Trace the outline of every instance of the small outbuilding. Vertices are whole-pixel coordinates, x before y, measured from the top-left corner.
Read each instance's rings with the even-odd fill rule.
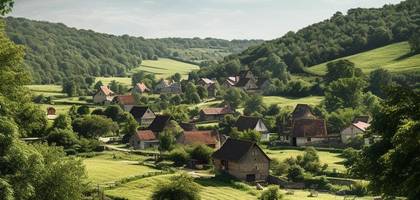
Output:
[[[340,134],[341,134],[341,139],[342,143],[346,144],[347,143],[353,138],[354,138],[359,134],[364,134],[367,129],[367,128],[371,125],[362,121],[358,121],[358,122],[350,124],[350,125],[342,130]]]
[[[106,86],[100,86],[100,87],[97,91],[93,96],[93,102],[97,104],[108,104],[113,101],[114,95],[115,93]]]
[[[156,147],[159,145],[159,141],[154,133],[150,130],[139,130],[141,131],[137,131],[137,133],[131,136],[131,137],[129,140],[130,146],[134,148],[135,149],[144,149]]]
[[[130,113],[136,120],[140,125],[142,127],[147,127],[152,123],[155,118],[156,117],[154,113],[149,107],[145,106],[135,106],[131,108]]]

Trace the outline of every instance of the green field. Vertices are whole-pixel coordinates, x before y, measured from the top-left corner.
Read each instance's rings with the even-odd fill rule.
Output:
[[[89,180],[95,183],[105,183],[110,182],[117,181],[123,178],[131,176],[144,174],[148,172],[159,171],[152,168],[143,165],[137,164],[146,157],[137,156],[135,155],[131,156],[116,152],[107,152],[103,155],[85,159],[83,161],[86,167]],[[116,158],[113,157],[116,156]]]
[[[115,81],[127,86],[127,87],[131,87],[132,83],[131,85],[131,78],[129,77],[96,77],[95,81],[97,82],[100,81],[104,84],[102,85],[109,85],[111,81],[115,80]]]
[[[329,164],[328,165],[328,169],[332,171],[333,170],[335,169],[340,172],[345,172],[346,168],[340,163],[342,163],[344,159],[340,157],[340,153],[332,153],[325,151],[317,151],[318,154],[320,158],[321,163]],[[265,151],[270,158],[279,160],[280,161],[291,157],[295,157],[299,155],[303,155],[304,152],[301,150],[265,150]]]
[[[341,58],[339,59],[347,59],[355,63],[356,67],[358,67],[362,69],[364,73],[368,73],[380,67],[388,70],[392,72],[397,72],[416,71],[420,70],[420,54],[412,56],[405,56],[410,52],[410,48],[408,42],[400,42],[383,47],[353,55]],[[328,62],[317,65],[308,68],[308,71],[312,72],[316,74],[322,75],[326,73],[326,65]]]
[[[47,97],[49,96],[60,97],[66,96],[66,94],[64,93],[62,93],[62,86],[60,85],[55,85],[49,84],[47,85],[27,85],[26,87],[34,93],[34,95],[39,95],[41,94]]]
[[[140,66],[130,71],[133,73],[140,71],[144,71],[146,72],[155,74],[157,78],[165,78],[170,76],[176,73],[180,73],[181,74],[183,78],[187,78],[188,73],[193,70],[198,70],[199,66],[174,60],[165,58],[160,58],[157,60],[144,60]]]
[[[321,96],[314,96],[299,98],[291,98],[275,96],[264,96],[263,98],[263,102],[267,105],[275,104],[281,107],[294,107],[298,104],[302,104],[317,105],[325,98]]]

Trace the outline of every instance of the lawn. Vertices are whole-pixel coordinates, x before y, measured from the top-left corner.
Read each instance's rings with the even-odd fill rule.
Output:
[[[357,54],[341,58],[339,59],[347,59],[355,63],[356,67],[358,67],[362,69],[364,73],[368,73],[380,67],[384,68],[392,72],[398,72],[413,71],[420,70],[420,54],[412,56],[405,56],[410,52],[410,48],[408,42],[400,42],[375,49]],[[322,75],[326,73],[326,63],[322,63],[308,68],[308,70],[316,74]]]
[[[115,153],[109,152],[105,154],[91,158],[84,159],[83,162],[86,167],[89,180],[95,183],[105,183],[119,180],[123,178],[131,176],[144,174],[148,172],[157,171],[157,170],[147,166],[139,165],[139,161],[144,160],[145,157],[143,157],[136,155],[131,156],[116,152]]]
[[[267,105],[275,104],[281,107],[288,107],[286,106],[295,107],[298,103],[303,104],[316,105],[320,103],[324,98],[325,97],[319,96],[314,96],[299,98],[291,98],[275,96],[264,96],[263,98],[263,102]]]
[[[341,154],[337,153],[333,153],[325,151],[317,151],[318,154],[320,158],[321,163],[325,163],[328,164],[328,169],[332,171],[333,170],[335,169],[340,172],[344,172],[347,170],[346,169],[341,163],[344,159],[339,156]],[[287,158],[299,156],[297,155],[303,155],[304,151],[300,150],[292,150],[286,149],[288,150],[265,150],[265,151],[270,158],[275,159],[281,161]]]
[[[174,60],[165,58],[160,58],[157,60],[144,60],[139,67],[136,68],[130,71],[133,73],[140,71],[144,71],[146,72],[155,74],[157,78],[165,78],[170,76],[176,73],[180,73],[181,74],[183,78],[187,78],[188,73],[193,70],[198,70],[199,66]]]

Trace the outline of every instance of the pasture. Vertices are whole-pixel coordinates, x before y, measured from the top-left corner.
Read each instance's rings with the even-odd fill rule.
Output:
[[[300,98],[292,98],[276,96],[265,96],[263,97],[263,101],[268,107],[268,105],[275,104],[281,107],[293,107],[293,108],[298,104],[302,104],[317,105],[325,98],[321,96],[312,96]]]
[[[343,59],[347,59],[356,64],[354,66],[361,68],[364,73],[368,73],[380,67],[388,70],[391,72],[403,72],[420,70],[420,54],[409,56],[410,48],[408,42],[400,42],[375,49],[357,54],[337,59],[335,60]],[[328,62],[313,66],[308,68],[308,72],[309,71],[316,74],[323,75],[326,73],[326,64],[332,61],[328,61]]]
[[[174,60],[165,58],[160,58],[157,60],[144,60],[139,67],[135,68],[130,71],[130,73],[136,73],[134,72],[142,71],[155,74],[157,78],[165,78],[170,76],[176,73],[180,73],[181,74],[183,78],[187,78],[187,76],[190,71],[197,70],[199,69],[199,66]]]

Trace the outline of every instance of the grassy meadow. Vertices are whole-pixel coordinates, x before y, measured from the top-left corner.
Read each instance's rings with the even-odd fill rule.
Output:
[[[183,78],[187,78],[188,73],[193,70],[198,70],[199,66],[174,60],[173,59],[161,58],[157,59],[159,60],[144,60],[139,67],[138,67],[134,69],[129,73],[134,73],[140,71],[142,71],[155,74],[157,78],[165,78],[170,76],[176,73],[180,73],[181,74]]]
[[[300,98],[291,98],[276,96],[264,96],[263,98],[263,102],[267,105],[275,104],[281,107],[294,107],[298,104],[302,104],[317,105],[325,98],[321,96],[312,96]]]
[[[356,67],[358,67],[362,69],[364,73],[368,73],[380,67],[388,70],[391,72],[404,72],[411,71],[420,70],[420,54],[412,56],[407,56],[410,51],[410,47],[408,42],[400,42],[375,49],[357,54],[341,58],[339,59],[347,59],[355,63]],[[317,65],[308,68],[309,71],[317,74],[322,75],[326,73],[326,65],[328,62]]]

